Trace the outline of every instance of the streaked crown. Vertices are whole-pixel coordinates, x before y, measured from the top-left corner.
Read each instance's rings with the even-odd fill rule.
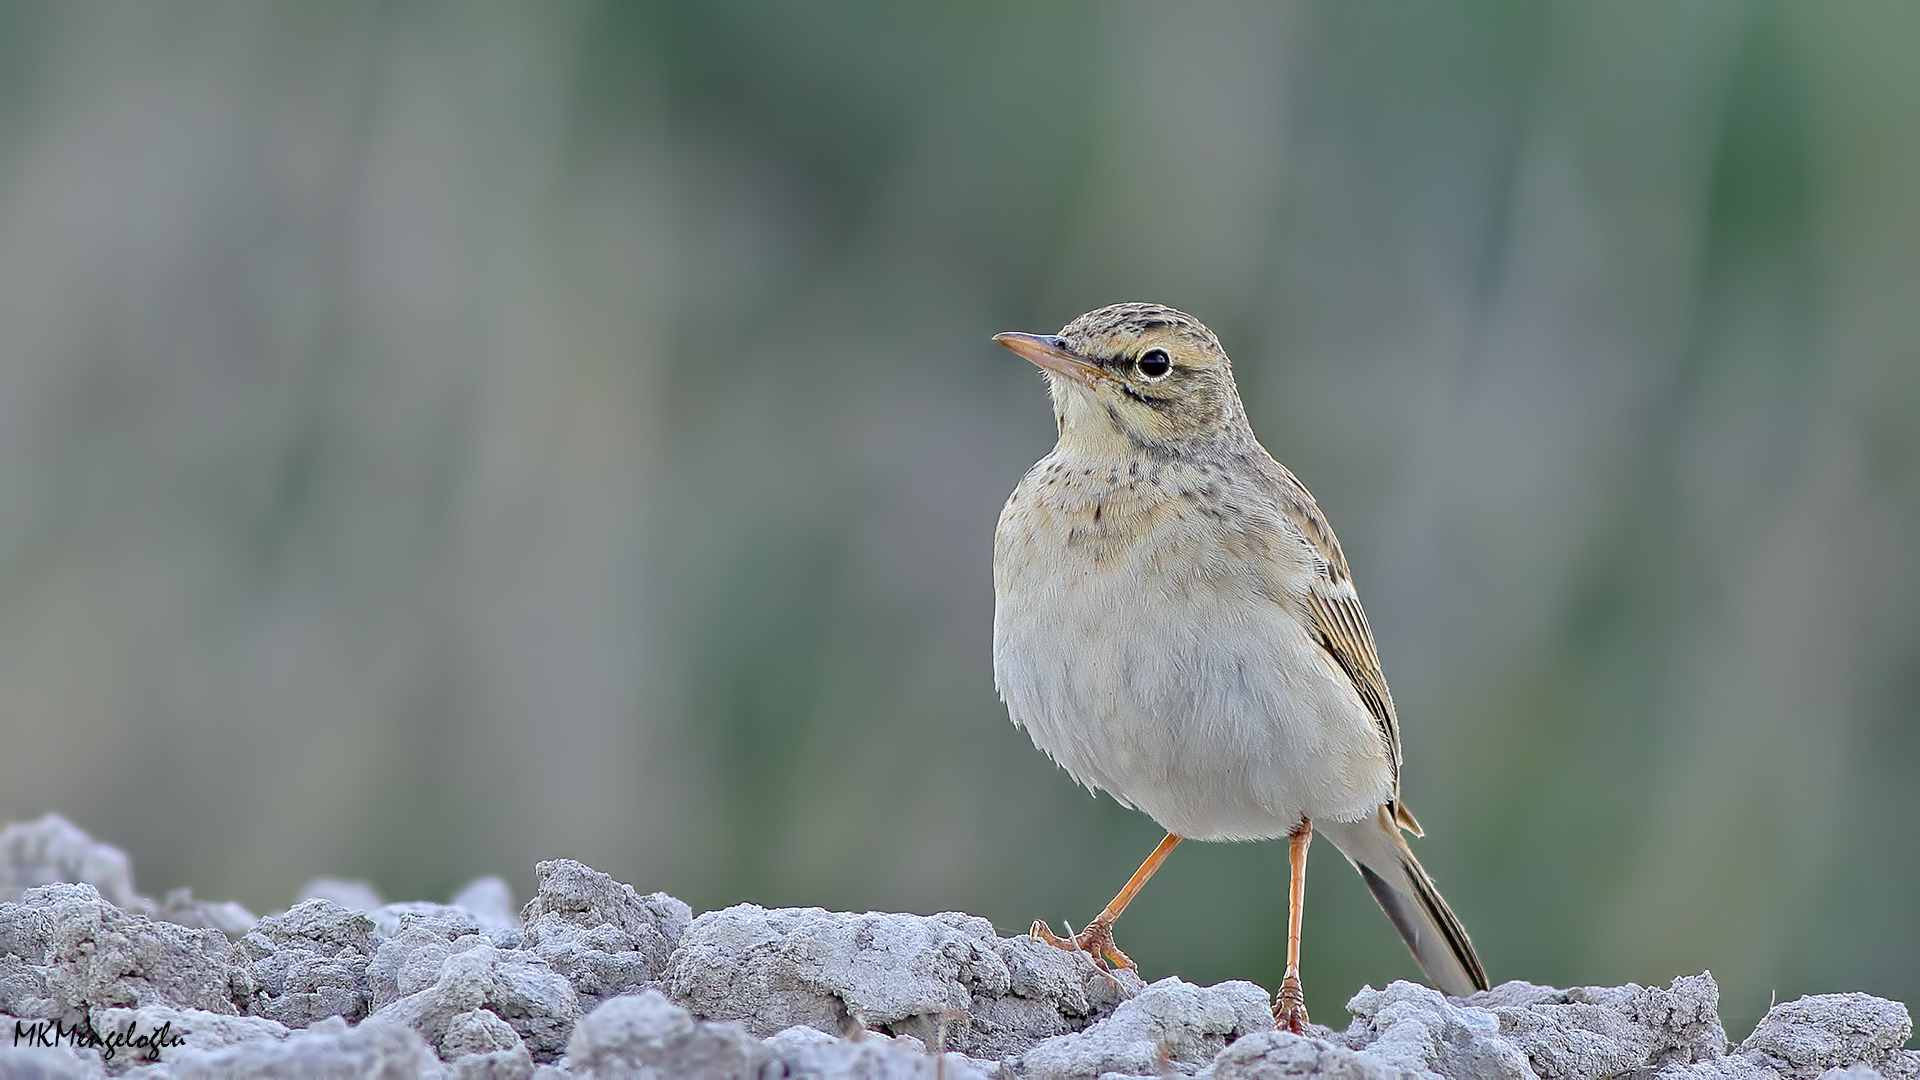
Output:
[[[1111,305],[1084,314],[1067,323],[1056,338],[1062,350],[1085,365],[1085,378],[1052,377],[1051,386],[1064,439],[1075,437],[1075,426],[1108,424],[1136,446],[1149,451],[1221,443],[1240,444],[1252,438],[1226,353],[1215,334],[1194,316],[1164,305],[1138,302]]]

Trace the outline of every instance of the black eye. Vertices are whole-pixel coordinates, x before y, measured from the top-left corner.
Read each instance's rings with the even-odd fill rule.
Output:
[[[1172,366],[1168,355],[1164,350],[1156,348],[1149,350],[1140,356],[1136,366],[1141,376],[1149,380],[1157,380],[1167,376]]]

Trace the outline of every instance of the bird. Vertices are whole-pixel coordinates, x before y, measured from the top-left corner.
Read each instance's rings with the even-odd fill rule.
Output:
[[[1191,314],[1154,303],[1120,303],[1081,314],[1053,335],[1002,332],[992,339],[1039,367],[1046,377],[1058,433],[1057,445],[1022,476],[1000,514],[994,540],[993,674],[1011,720],[1078,783],[1147,813],[1167,834],[1114,899],[1079,932],[1062,937],[1037,920],[1030,934],[1059,948],[1088,953],[1101,968],[1136,968],[1112,937],[1114,922],[1180,841],[1288,840],[1290,866],[1285,970],[1271,1007],[1277,1026],[1300,1033],[1308,1020],[1298,966],[1307,854],[1315,830],[1328,838],[1356,869],[1432,984],[1455,997],[1489,988],[1488,978],[1468,935],[1406,842],[1423,831],[1400,797],[1401,742],[1394,704],[1342,547],[1307,487],[1263,448],[1251,429],[1226,353],[1216,335]]]

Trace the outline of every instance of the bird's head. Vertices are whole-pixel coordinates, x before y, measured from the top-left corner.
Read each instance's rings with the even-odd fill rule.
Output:
[[[1091,450],[1107,445],[1150,454],[1243,437],[1248,425],[1226,355],[1216,336],[1192,315],[1154,303],[1122,303],[1098,309],[1073,319],[1056,335],[1001,333],[993,339],[1040,367],[1047,374],[1062,442]]]

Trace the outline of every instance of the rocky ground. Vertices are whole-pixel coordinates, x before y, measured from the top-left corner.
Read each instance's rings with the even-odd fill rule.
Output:
[[[1462,1000],[1405,981],[1354,995],[1345,1031],[1316,1027],[1305,1037],[1274,1031],[1264,989],[1243,981],[1204,986],[1102,974],[1088,959],[1020,938],[1000,938],[983,918],[738,907],[698,915],[665,893],[646,894],[569,859],[538,864],[539,894],[517,913],[498,879],[480,880],[447,903],[381,903],[362,889],[320,882],[292,909],[262,917],[179,893],[158,902],[134,894],[126,857],[54,816],[0,832],[0,1037],[0,1077],[455,1077],[558,1080],[564,1077],[943,1077],[1478,1078],[1643,1077],[1673,1080],[1920,1076],[1920,1053],[1903,1049],[1912,1025],[1904,1005],[1860,994],[1824,995],[1775,1005],[1742,1043],[1729,1047],[1710,974],[1678,978],[1670,986],[1555,989],[1512,982]]]

